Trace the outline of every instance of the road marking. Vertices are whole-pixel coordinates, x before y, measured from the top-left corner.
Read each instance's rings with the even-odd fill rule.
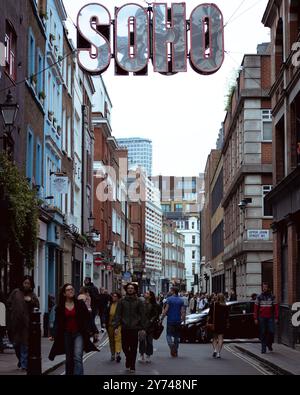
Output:
[[[97,351],[92,351],[90,352],[85,355],[84,354],[83,361],[83,365],[87,360],[88,359],[97,353]],[[104,342],[100,344],[99,349],[102,350],[109,342],[109,338],[107,338],[103,341]],[[65,375],[65,371],[64,371],[59,375]]]
[[[263,368],[260,364],[255,362],[254,360],[247,357],[232,349],[230,346],[226,345],[224,347],[226,350],[244,361],[249,364],[257,370],[264,375],[273,375],[271,372]]]

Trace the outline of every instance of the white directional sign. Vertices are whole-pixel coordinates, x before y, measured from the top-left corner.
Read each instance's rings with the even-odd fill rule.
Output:
[[[270,231],[268,230],[248,230],[248,235],[247,239],[249,240],[256,241],[262,240],[263,241],[269,241],[270,239]]]

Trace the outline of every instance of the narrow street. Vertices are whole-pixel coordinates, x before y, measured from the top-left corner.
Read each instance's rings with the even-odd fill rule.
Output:
[[[164,333],[159,340],[154,343],[154,357],[151,364],[137,362],[136,367],[136,375],[148,376],[153,375],[238,375],[266,375],[273,374],[255,360],[245,356],[234,347],[234,344],[225,344],[222,354],[222,358],[219,360],[212,359],[212,348],[210,344],[180,344],[178,359],[171,358]],[[125,371],[124,354],[122,354],[122,360],[120,364],[110,361],[110,352],[107,338],[105,337],[100,347],[102,351],[86,354],[84,357],[84,371],[85,375],[113,375],[120,376],[124,375],[133,376]],[[52,375],[65,375],[64,365],[50,374]]]

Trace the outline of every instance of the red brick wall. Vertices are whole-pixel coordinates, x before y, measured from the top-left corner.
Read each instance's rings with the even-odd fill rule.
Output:
[[[265,218],[262,222],[262,229],[265,230],[269,230],[271,227],[271,223],[272,225],[273,220],[269,219],[271,220],[266,220]]]
[[[262,164],[272,164],[272,143],[262,143]]]
[[[271,60],[270,56],[262,56],[261,59],[261,81],[262,89],[270,89],[271,85]]]

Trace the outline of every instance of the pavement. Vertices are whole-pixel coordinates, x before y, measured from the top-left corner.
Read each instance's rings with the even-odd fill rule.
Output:
[[[41,348],[42,370],[42,374],[45,375],[49,374],[53,371],[64,365],[65,359],[65,355],[58,356],[52,361],[49,360],[48,357],[50,350],[53,344],[48,338],[41,338]],[[26,375],[26,373],[17,367],[17,359],[15,354],[14,349],[5,349],[4,353],[0,353],[0,375]],[[99,343],[106,338],[106,331],[102,336],[100,332]]]
[[[5,349],[4,353],[0,353],[0,375],[26,375],[26,372],[24,372],[20,369],[17,368],[17,359],[15,354],[14,349]],[[48,358],[49,353],[53,343],[46,338],[42,338],[41,341],[42,373],[45,374],[53,369],[57,368],[64,362],[65,358],[64,356],[60,356],[56,357],[54,361],[50,361]]]
[[[261,362],[266,366],[268,366],[278,374],[283,375],[300,375],[300,351],[291,348],[280,344],[273,344],[273,352],[268,352],[265,354],[261,354],[261,345],[256,343],[246,343],[244,344],[236,344],[235,348],[253,358]]]

